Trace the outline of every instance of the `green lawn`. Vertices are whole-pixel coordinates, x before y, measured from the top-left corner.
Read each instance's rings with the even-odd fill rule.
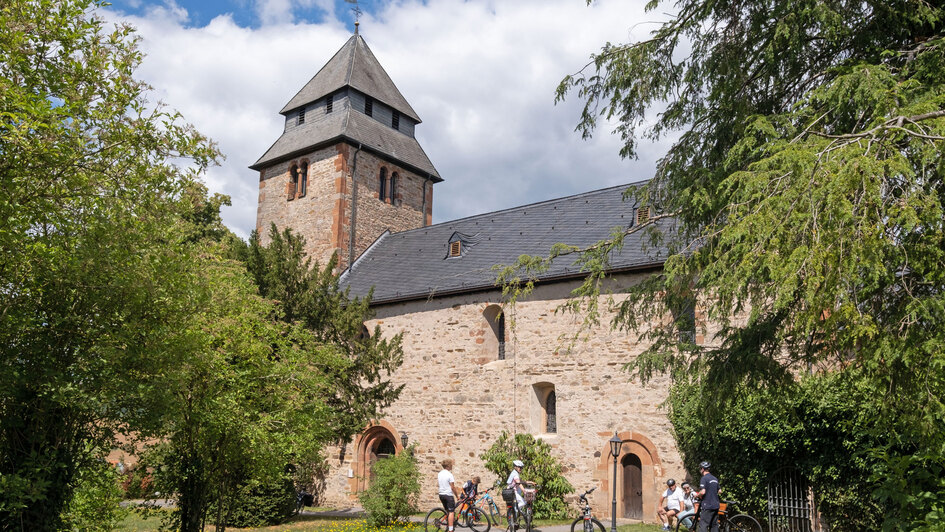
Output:
[[[363,519],[339,518],[329,518],[318,516],[308,516],[302,515],[287,523],[269,527],[242,529],[228,527],[227,530],[251,532],[423,532],[422,524],[405,527],[385,527],[381,528],[369,527]],[[162,510],[151,510],[146,518],[137,512],[131,512],[115,531],[117,532],[157,532],[163,512]],[[620,525],[616,532],[660,532],[660,526],[648,524]],[[569,525],[571,521],[553,520],[536,520],[535,527],[540,532],[542,528],[557,528]],[[492,527],[492,532],[501,532],[502,528]],[[457,527],[456,532],[469,532],[465,529]],[[606,532],[610,531],[608,522],[606,526]],[[211,526],[206,530],[212,530]]]

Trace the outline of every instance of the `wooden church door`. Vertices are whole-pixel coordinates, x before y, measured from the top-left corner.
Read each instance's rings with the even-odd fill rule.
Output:
[[[627,518],[638,519],[643,519],[642,474],[642,464],[639,458],[633,454],[629,454],[624,456],[621,462],[623,470],[623,516]]]

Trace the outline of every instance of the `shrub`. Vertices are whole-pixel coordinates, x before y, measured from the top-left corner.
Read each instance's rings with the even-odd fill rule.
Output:
[[[78,480],[75,490],[62,515],[63,531],[102,532],[109,532],[116,529],[118,522],[123,519],[128,511],[120,507],[122,492],[119,483],[119,474],[111,464],[101,460],[93,463],[78,472]]]
[[[281,523],[294,514],[296,494],[293,481],[288,473],[268,481],[248,481],[236,489],[234,495],[226,500],[226,526],[238,528],[247,528],[269,526]],[[211,502],[208,514],[208,519],[213,520],[217,514],[216,502]]]
[[[570,510],[563,497],[573,492],[573,487],[561,473],[562,468],[557,459],[551,456],[551,446],[529,434],[516,434],[513,439],[507,432],[503,432],[494,444],[480,457],[485,463],[486,468],[498,476],[496,483],[504,485],[512,468],[512,461],[519,459],[525,463],[522,473],[522,479],[538,483],[542,487],[538,491],[534,505],[535,517],[553,519],[560,519],[568,516]]]
[[[670,399],[672,407],[670,417],[675,429],[677,442],[690,472],[697,472],[696,464],[701,460],[710,460],[727,496],[742,502],[738,509],[759,516],[767,512],[767,486],[770,475],[786,465],[795,468],[810,480],[824,522],[835,532],[880,529],[884,507],[871,497],[877,485],[870,477],[877,465],[870,452],[882,443],[875,430],[879,414],[863,406],[869,404],[864,398],[874,392],[852,376],[838,372],[819,376],[810,376],[774,389],[745,389],[728,397],[724,406],[709,401],[701,382],[678,382],[673,386]]]
[[[153,493],[152,479],[151,475],[147,467],[140,463],[133,466],[129,467],[122,476],[120,484],[123,492],[123,498],[128,499],[140,499],[149,497]]]
[[[366,512],[369,525],[378,526],[405,523],[410,515],[416,512],[417,501],[421,488],[416,460],[411,450],[395,456],[377,461],[372,467],[373,477],[369,488],[358,496]]]

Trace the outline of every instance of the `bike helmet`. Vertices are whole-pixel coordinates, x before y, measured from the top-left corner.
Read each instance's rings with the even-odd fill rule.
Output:
[[[673,487],[676,483],[674,479],[671,478],[666,481],[667,486]]]
[[[711,463],[707,461],[704,461],[700,463],[699,466],[701,469],[710,470],[711,466]]]
[[[514,460],[513,462],[513,466],[518,467],[523,467],[524,465],[524,463],[520,460]]]

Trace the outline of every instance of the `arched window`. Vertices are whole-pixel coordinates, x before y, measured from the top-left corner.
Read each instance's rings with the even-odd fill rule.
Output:
[[[293,200],[296,196],[298,184],[299,176],[299,171],[297,166],[293,164],[290,168],[289,173],[289,179],[286,190],[287,196],[287,200]]]
[[[535,432],[554,434],[557,432],[557,418],[556,414],[557,406],[555,384],[547,382],[533,384],[533,397],[531,411],[531,424]]]
[[[387,168],[381,167],[379,175],[379,189],[378,198],[382,201],[384,201],[386,197],[387,185]]]
[[[300,166],[298,182],[298,192],[296,196],[301,197],[305,196],[307,188],[307,180],[308,162],[302,162]]]
[[[503,360],[506,358],[505,351],[505,322],[504,313],[499,305],[490,305],[483,311],[483,315],[489,325],[496,342],[496,350],[497,360]]]
[[[397,192],[397,187],[399,176],[397,172],[393,172],[391,176],[390,185],[388,194],[388,198],[393,205],[395,201],[395,196]]]

